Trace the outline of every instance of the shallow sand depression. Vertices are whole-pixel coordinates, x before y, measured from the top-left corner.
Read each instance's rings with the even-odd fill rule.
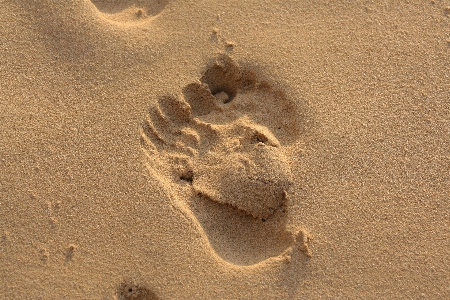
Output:
[[[379,298],[448,299],[449,264],[450,128],[449,2],[439,1],[326,3],[322,1],[171,1],[142,0],[6,1],[0,7],[0,114],[3,126],[0,132],[0,267],[1,299],[264,299]]]

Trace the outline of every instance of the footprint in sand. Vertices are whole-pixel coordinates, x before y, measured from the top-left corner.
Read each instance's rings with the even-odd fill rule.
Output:
[[[293,105],[281,91],[276,90],[268,83],[259,81],[255,73],[240,67],[228,56],[222,55],[210,64],[199,82],[187,85],[180,96],[166,96],[158,98],[158,105],[150,109],[149,116],[142,127],[141,146],[146,154],[148,168],[167,188],[176,206],[181,207],[197,221],[203,229],[216,253],[229,262],[240,265],[250,265],[281,254],[294,244],[295,236],[286,229],[288,196],[292,177],[288,159],[284,153],[285,146],[296,141],[299,134],[298,117]]]
[[[158,15],[165,7],[168,4],[169,0],[90,0],[106,18],[110,20],[122,23],[133,23],[147,20]]]

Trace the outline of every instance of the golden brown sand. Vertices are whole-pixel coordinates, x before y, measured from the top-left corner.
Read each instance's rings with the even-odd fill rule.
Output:
[[[378,299],[383,298],[450,299],[450,1],[310,1],[38,0],[2,0],[0,4],[0,112],[2,127],[0,135],[0,299]]]

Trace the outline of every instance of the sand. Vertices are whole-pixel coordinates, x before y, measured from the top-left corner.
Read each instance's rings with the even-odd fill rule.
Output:
[[[4,0],[0,2],[0,118],[0,299],[450,299],[450,23],[450,1],[289,1],[59,0]]]

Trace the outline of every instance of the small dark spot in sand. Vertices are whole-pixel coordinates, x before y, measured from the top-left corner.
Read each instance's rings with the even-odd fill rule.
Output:
[[[7,242],[10,241],[10,233],[8,231],[4,231],[2,234],[1,239],[3,242]]]
[[[444,13],[448,18],[450,15],[450,6],[448,6],[444,8]]]
[[[118,289],[117,290],[117,295],[119,300],[159,300],[159,298],[152,290],[147,287],[141,284],[137,284],[133,282],[129,281],[126,281],[119,285]]]
[[[50,255],[48,250],[45,248],[41,248],[39,252],[40,252],[40,260],[45,263],[46,262],[48,261]]]
[[[193,172],[194,171],[191,170],[187,171],[180,176],[180,180],[186,181],[190,183],[194,182],[193,181]]]
[[[228,51],[228,53],[234,50],[235,44],[232,42],[226,42],[225,45],[225,49],[227,53]]]
[[[75,253],[75,251],[77,247],[75,245],[71,244],[69,244],[69,245],[66,249],[66,257],[65,261],[66,263],[71,261],[72,260]]]

